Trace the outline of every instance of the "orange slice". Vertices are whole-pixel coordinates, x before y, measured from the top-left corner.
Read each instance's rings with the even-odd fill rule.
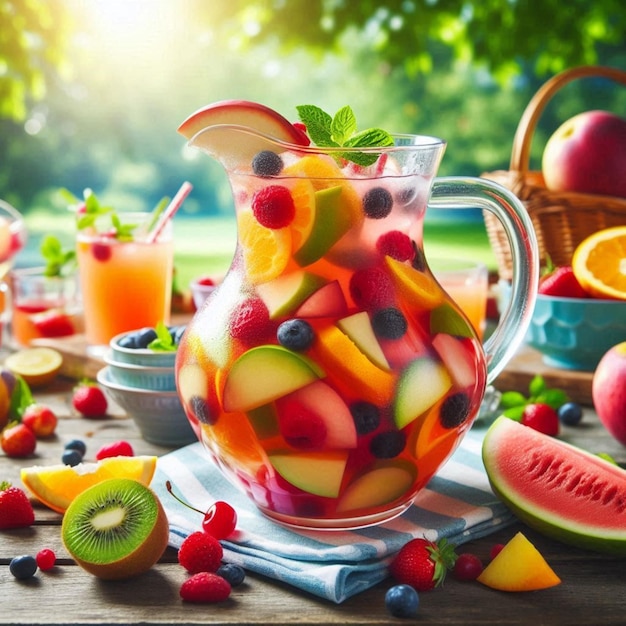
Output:
[[[432,309],[443,303],[445,299],[442,291],[434,279],[429,274],[417,270],[409,265],[396,260],[389,256],[385,256],[385,260],[392,273],[395,282],[397,286],[410,300],[427,309]]]
[[[601,230],[589,236],[579,244],[574,253],[572,260],[572,268],[575,276],[583,288],[594,297],[607,299],[626,300],[626,226],[619,226]]]
[[[21,376],[26,383],[32,387],[40,387],[52,382],[60,370],[63,363],[63,356],[57,351],[51,348],[40,347],[21,350],[10,355],[6,358],[4,364],[6,368],[15,374]]]
[[[291,190],[291,194],[295,205],[295,215],[293,220],[290,225],[292,237],[292,248],[294,252],[298,251],[302,245],[308,238],[313,228],[316,214],[316,206],[315,189],[309,180],[302,179],[297,181]]]
[[[246,270],[246,276],[253,285],[267,282],[279,276],[285,269],[291,257],[292,234],[289,227],[277,229],[266,228],[258,222],[251,211],[244,211],[238,214],[238,231],[239,243],[242,248],[243,258]]]
[[[120,456],[106,458],[98,462],[90,463],[81,463],[73,467],[68,465],[32,466],[21,469],[21,480],[30,493],[48,507],[63,514],[74,498],[88,488],[104,480],[111,478],[130,478],[149,486],[156,468],[157,456],[135,456],[131,457]]]

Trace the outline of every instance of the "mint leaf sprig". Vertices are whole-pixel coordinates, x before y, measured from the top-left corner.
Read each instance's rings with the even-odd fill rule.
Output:
[[[561,406],[570,400],[564,390],[553,388],[548,388],[546,383],[542,376],[536,375],[529,384],[529,393],[528,398],[518,391],[509,391],[502,393],[500,400],[500,406],[505,416],[516,421],[521,421],[526,405],[531,404],[546,404],[556,410]]]
[[[162,321],[157,323],[155,330],[157,338],[150,342],[147,347],[151,350],[162,352],[172,352],[177,350],[177,347],[167,326]]]
[[[76,266],[76,254],[74,249],[64,249],[60,240],[55,235],[46,235],[42,240],[40,247],[40,252],[45,262],[44,275],[48,277],[58,277],[71,274],[74,270]]]
[[[372,128],[357,132],[356,116],[350,106],[344,106],[332,116],[315,105],[300,105],[296,107],[300,120],[304,124],[311,139],[317,147],[352,148],[385,147],[394,145],[393,137],[387,132],[378,128]],[[380,154],[355,151],[340,152],[340,157],[362,166],[369,166],[376,162]]]

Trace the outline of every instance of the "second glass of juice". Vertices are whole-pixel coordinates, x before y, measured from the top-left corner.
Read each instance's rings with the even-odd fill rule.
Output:
[[[79,230],[77,237],[77,255],[84,312],[86,338],[92,352],[104,349],[113,337],[121,333],[145,327],[154,327],[160,322],[169,323],[170,315],[174,248],[171,223],[166,224],[155,242],[150,242],[144,233],[152,214],[128,212],[117,214],[123,225],[132,227],[129,235],[125,228],[123,236],[119,236],[110,226],[110,218],[104,214],[93,226]]]

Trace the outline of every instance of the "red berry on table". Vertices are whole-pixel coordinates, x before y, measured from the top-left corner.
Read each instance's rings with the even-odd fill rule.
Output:
[[[36,561],[38,566],[41,571],[47,571],[53,568],[56,562],[56,556],[53,550],[46,548],[39,551],[36,555]]]
[[[54,310],[33,316],[31,318],[38,333],[43,337],[51,338],[52,337],[62,337],[71,335],[75,333],[75,328],[71,319],[65,314]]]
[[[483,570],[483,564],[479,557],[471,553],[461,553],[458,556],[454,565],[453,574],[456,579],[462,581],[471,581],[476,580]]]
[[[562,266],[555,269],[541,279],[539,284],[538,291],[540,294],[560,297],[579,298],[586,298],[590,295],[585,291],[576,278],[574,274],[571,266]]]
[[[0,436],[0,446],[7,456],[12,457],[25,457],[29,456],[35,451],[36,445],[36,437],[33,431],[26,425],[19,423],[19,424],[5,428]]]
[[[224,601],[230,596],[231,590],[231,586],[229,582],[220,576],[209,572],[199,572],[189,578],[181,585],[179,593],[183,601],[197,603],[214,603]]]
[[[31,526],[34,522],[34,512],[30,501],[24,491],[20,488],[11,486],[9,482],[0,482],[0,529],[17,528]]]
[[[448,570],[453,568],[456,558],[454,547],[444,539],[435,542],[420,538],[416,538],[410,541],[402,547],[390,564],[390,573],[399,583],[408,584],[418,591],[428,591],[443,583]]]
[[[493,545],[490,551],[490,560],[492,560],[501,552],[504,547],[504,544],[500,543]]]
[[[104,445],[96,452],[96,460],[101,460],[105,458],[120,456],[134,456],[134,451],[131,444],[126,441],[123,440]]]
[[[188,536],[183,542],[178,553],[178,558],[179,562],[189,573],[194,574],[200,572],[216,572],[220,565],[223,557],[223,550],[221,545],[216,538],[202,531],[196,531]]]
[[[95,384],[87,383],[81,383],[73,390],[72,403],[74,408],[85,417],[92,418],[99,418],[105,416],[108,406],[107,398],[101,388]]]
[[[556,436],[559,432],[559,419],[557,411],[548,405],[540,403],[526,405],[522,417],[521,423],[549,436]]]
[[[48,407],[42,404],[34,403],[26,407],[22,415],[22,423],[29,427],[34,433],[36,437],[48,437],[54,434],[58,421],[54,412]]]
[[[217,501],[206,512],[202,525],[203,531],[219,540],[228,538],[235,530],[237,522],[237,514],[234,508],[229,504],[223,501]]]

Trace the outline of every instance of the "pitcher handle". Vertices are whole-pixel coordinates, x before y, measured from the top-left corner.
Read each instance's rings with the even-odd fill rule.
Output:
[[[501,222],[504,228],[510,245],[513,264],[513,271],[510,298],[496,328],[484,345],[487,367],[487,383],[491,383],[508,363],[523,340],[531,319],[536,299],[539,276],[539,256],[535,231],[527,211],[519,199],[506,188],[494,182],[474,177],[438,177],[434,182],[428,207],[448,209],[474,209],[479,208],[493,213]]]

